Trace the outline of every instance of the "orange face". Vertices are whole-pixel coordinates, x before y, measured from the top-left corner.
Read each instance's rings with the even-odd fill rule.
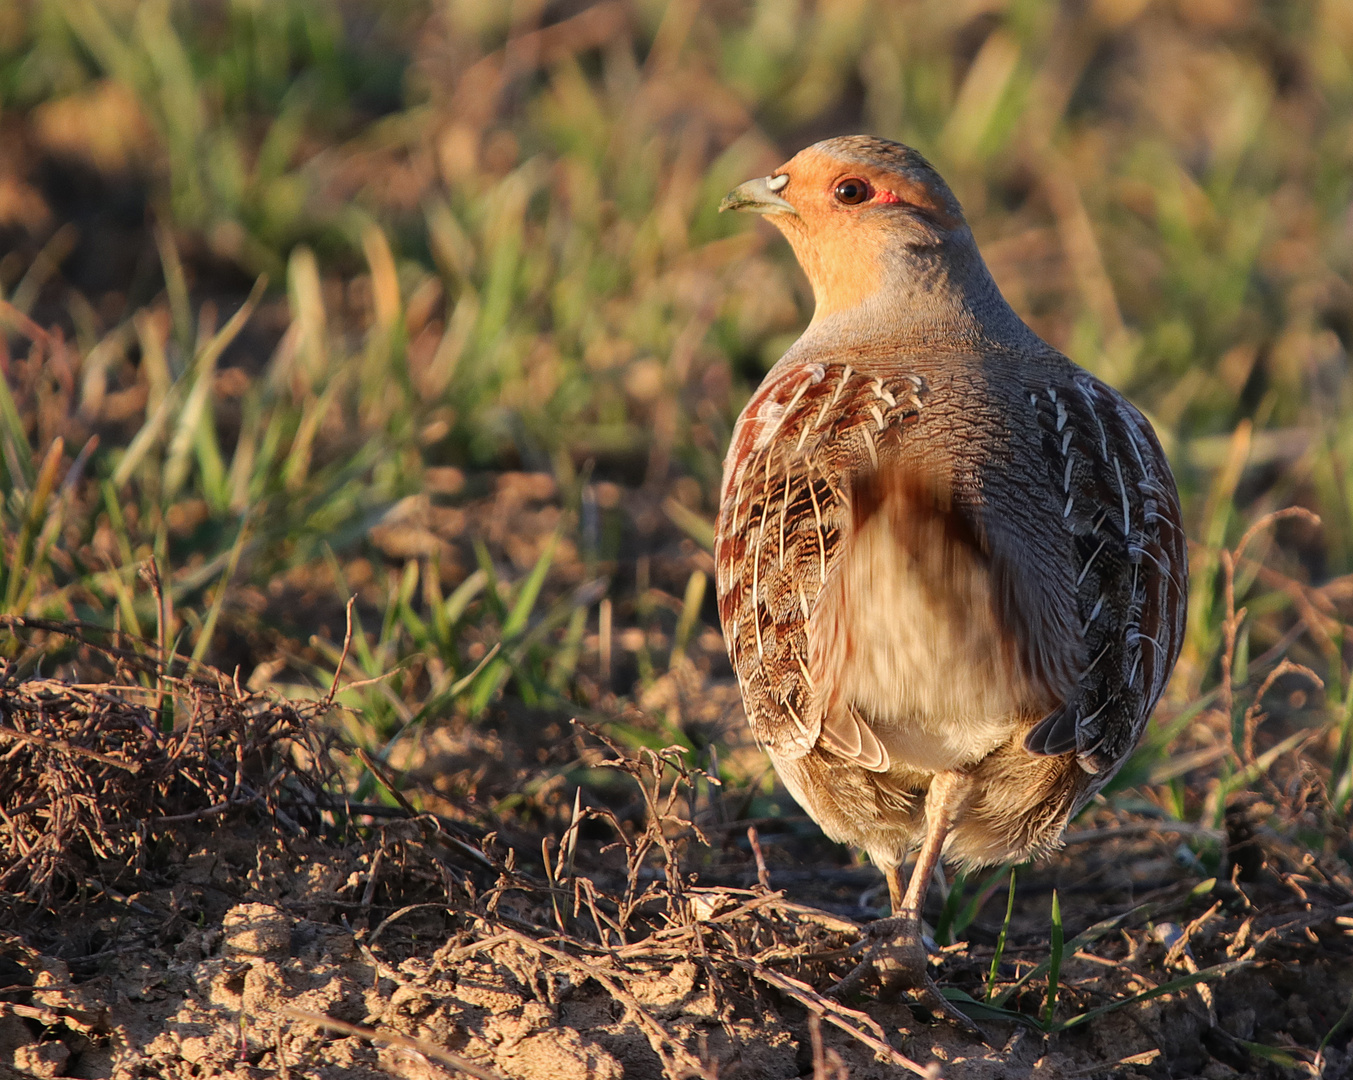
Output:
[[[831,154],[827,142],[804,149],[769,177],[744,183],[724,200],[722,209],[744,209],[765,214],[788,239],[813,288],[817,304],[816,319],[859,305],[875,293],[882,284],[881,256],[891,248],[941,245],[948,233],[964,225],[959,207],[940,179],[913,151],[914,162],[896,153],[872,163],[853,153],[848,159]]]

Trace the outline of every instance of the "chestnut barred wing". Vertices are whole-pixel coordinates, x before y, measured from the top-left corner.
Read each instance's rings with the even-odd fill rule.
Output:
[[[867,375],[844,362],[823,362],[793,368],[764,382],[739,420],[725,464],[723,492],[715,539],[716,585],[727,647],[740,683],[751,728],[758,742],[785,758],[800,758],[819,742],[830,695],[823,673],[811,670],[808,625],[821,593],[832,579],[849,536],[851,484],[857,472],[874,470],[917,420],[928,391],[924,378],[904,373],[885,378]]]

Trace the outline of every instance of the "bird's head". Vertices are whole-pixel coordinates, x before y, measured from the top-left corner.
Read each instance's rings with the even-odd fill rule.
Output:
[[[944,180],[917,151],[901,144],[864,135],[829,139],[804,149],[769,176],[748,181],[727,194],[719,210],[741,210],[764,214],[788,239],[813,288],[817,306],[815,322],[837,313],[876,308],[881,294],[899,301],[952,286],[962,289],[954,274],[981,262],[960,206]]]

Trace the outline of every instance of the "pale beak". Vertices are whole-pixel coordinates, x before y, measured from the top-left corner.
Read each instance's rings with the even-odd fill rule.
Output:
[[[719,211],[736,210],[767,214],[789,213],[797,215],[796,207],[775,193],[786,185],[788,177],[782,174],[776,176],[753,179],[742,184],[729,193],[718,206]]]

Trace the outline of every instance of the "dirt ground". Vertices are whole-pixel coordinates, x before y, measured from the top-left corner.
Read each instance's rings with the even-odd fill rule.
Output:
[[[528,762],[549,744],[572,758],[585,785],[554,785],[563,816],[497,814],[446,798],[439,813],[416,813],[398,796],[357,804],[338,794],[347,748],[320,740],[313,725],[325,702],[299,707],[245,691],[223,677],[144,684],[126,653],[85,643],[86,652],[122,660],[113,683],[76,686],[0,668],[0,717],[10,744],[0,793],[11,851],[32,853],[6,862],[0,965],[0,1069],[6,1076],[343,1078],[473,1076],[551,1080],[634,1077],[1118,1077],[1353,1076],[1346,1007],[1353,992],[1353,890],[1342,860],[1320,854],[1318,805],[1295,816],[1290,832],[1272,828],[1275,806],[1251,804],[1228,815],[1226,873],[1208,878],[1170,825],[1106,808],[1081,820],[1061,855],[1021,872],[1007,940],[1000,946],[1005,881],[975,893],[976,915],[935,959],[935,975],[980,1024],[984,1039],[875,990],[841,1005],[824,994],[871,944],[863,927],[880,913],[878,872],[849,862],[798,819],[721,821],[705,812],[709,783],[677,750],[631,753],[581,729],[451,727],[433,734],[424,767],[444,777],[495,754],[506,783],[533,790],[503,743]],[[1052,1034],[1044,1023],[1054,888],[1065,934]],[[173,701],[181,720],[168,735],[151,719]],[[57,628],[28,625],[24,633],[54,641]],[[1005,1010],[985,1008],[990,977]]]

